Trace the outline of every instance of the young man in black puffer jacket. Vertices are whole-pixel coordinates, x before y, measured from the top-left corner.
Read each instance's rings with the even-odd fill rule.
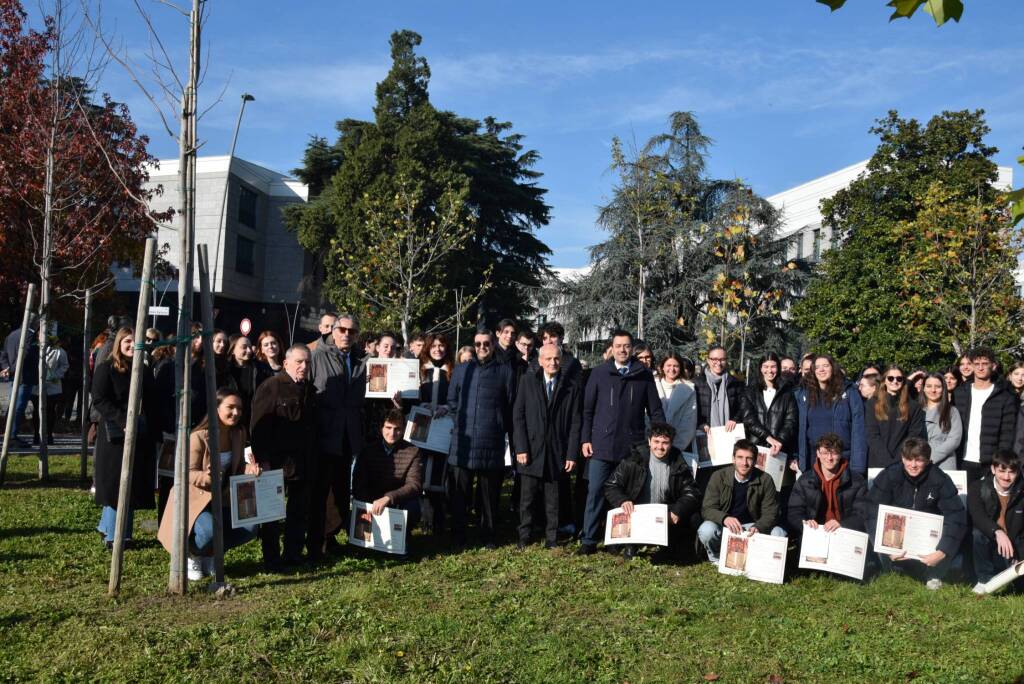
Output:
[[[790,537],[800,537],[804,526],[822,526],[829,532],[841,527],[865,532],[867,507],[870,502],[865,478],[850,469],[848,461],[842,458],[842,441],[837,435],[830,433],[818,438],[816,445],[817,461],[813,467],[802,474],[794,486],[789,502],[786,519]]]
[[[939,515],[943,517],[942,533],[935,551],[918,559],[904,557],[898,558],[880,554],[879,559],[884,570],[900,570],[925,579],[927,588],[935,590],[940,588],[967,530],[965,510],[955,486],[948,474],[931,464],[931,448],[926,440],[914,437],[906,439],[901,449],[901,461],[888,466],[876,477],[871,493],[867,530],[874,545],[874,539],[879,505],[886,505]]]
[[[698,511],[701,500],[700,492],[694,482],[691,469],[672,442],[675,436],[675,429],[667,423],[655,422],[649,427],[647,444],[636,445],[628,457],[622,460],[605,484],[605,497],[612,508],[622,507],[627,514],[631,514],[634,506],[644,504],[665,504],[669,512],[669,547],[667,553],[671,554],[680,549],[681,533],[688,527],[694,530],[699,523]],[[631,545],[624,548],[624,556],[631,558],[635,550]]]
[[[968,508],[972,523],[973,563],[978,584],[974,589],[976,593],[984,593],[980,586],[1021,558],[1024,547],[1024,481],[1020,477],[1020,464],[1014,452],[1004,449],[993,454],[989,473],[980,480],[970,483],[968,490]]]

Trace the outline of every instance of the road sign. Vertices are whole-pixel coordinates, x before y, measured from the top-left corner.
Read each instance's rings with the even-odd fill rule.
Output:
[[[243,335],[248,336],[252,329],[252,324],[251,320],[247,318],[243,318],[240,324],[240,330]]]
[[[168,306],[160,306],[150,305],[147,313],[151,316],[165,316],[169,315],[170,311]]]

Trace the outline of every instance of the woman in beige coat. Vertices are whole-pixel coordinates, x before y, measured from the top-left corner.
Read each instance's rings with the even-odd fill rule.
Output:
[[[213,573],[213,517],[211,509],[211,451],[209,445],[208,418],[204,418],[191,433],[189,462],[188,523],[189,554],[188,577],[193,581]],[[218,453],[221,472],[225,551],[255,538],[258,528],[254,525],[234,528],[230,526],[229,478],[233,475],[246,474],[260,475],[259,465],[244,462],[246,434],[242,422],[243,404],[241,396],[234,390],[222,388],[217,393],[218,434],[219,438]],[[163,515],[158,537],[165,548],[170,552],[173,540],[173,515]],[[168,505],[169,510],[173,510],[177,490],[172,488]]]

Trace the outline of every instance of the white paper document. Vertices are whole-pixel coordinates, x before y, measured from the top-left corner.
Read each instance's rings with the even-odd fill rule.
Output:
[[[799,555],[799,567],[844,575],[859,580],[863,579],[867,552],[870,547],[869,536],[865,533],[845,528],[840,528],[832,532],[826,532],[823,525],[813,529],[804,525]]]
[[[884,468],[868,468],[867,475],[867,486],[869,490],[873,487],[873,483],[875,479],[878,475]]]
[[[237,475],[229,478],[231,517],[232,528],[285,519],[285,493],[283,469],[263,471],[261,475]]]
[[[950,477],[956,487],[962,503],[966,504],[968,479],[967,478],[967,471],[955,470],[953,471],[945,471]]]
[[[1024,574],[1024,561],[1019,561],[1014,563],[1005,570],[995,576],[989,581],[982,585],[985,593],[994,593],[1004,588],[1016,580]]]
[[[943,516],[896,507],[880,505],[876,524],[874,549],[878,554],[895,555],[906,554],[907,556],[919,558],[935,551],[943,531]]]
[[[398,359],[375,358],[366,360],[366,398],[393,398],[396,392],[401,392],[401,399],[417,399],[419,395],[419,361],[415,359]]]
[[[769,475],[772,479],[775,485],[776,491],[780,492],[782,488],[787,465],[787,455],[781,452],[772,456],[768,447],[759,447],[755,462],[755,466]]]
[[[622,508],[616,508],[607,512],[604,545],[621,544],[631,544],[668,546],[669,513],[666,504],[644,504],[635,506],[631,515],[627,515]]]
[[[744,427],[742,423],[737,423],[732,431],[726,431],[725,426],[713,427],[709,429],[705,439],[698,435],[698,449],[702,451],[701,456],[701,467],[729,465],[733,464],[733,447],[736,441],[746,438]]]
[[[745,532],[735,536],[728,528],[723,528],[718,567],[719,572],[723,574],[745,576],[750,579],[768,583],[783,584],[784,577],[788,539],[759,533],[749,535]]]
[[[435,417],[433,409],[422,407],[413,407],[407,417],[405,439],[417,447],[436,452],[447,454],[449,450],[454,423],[451,416]]]
[[[372,505],[358,500],[353,500],[348,537],[350,544],[361,547],[396,554],[405,554],[408,511],[387,507],[379,516],[371,513]]]

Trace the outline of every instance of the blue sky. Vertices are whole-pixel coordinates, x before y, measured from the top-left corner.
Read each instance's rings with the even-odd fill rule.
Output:
[[[1024,49],[1018,46],[1024,3],[1008,0],[969,0],[963,23],[937,28],[927,15],[889,24],[884,0],[857,0],[836,14],[810,0],[611,3],[539,2],[275,2],[238,0],[212,3],[203,46],[210,64],[199,104],[207,107],[227,84],[223,100],[200,124],[205,154],[227,154],[241,91],[253,92],[257,100],[247,106],[236,154],[286,173],[297,164],[310,134],[334,137],[333,122],[346,117],[371,118],[374,87],[390,66],[388,38],[393,29],[408,28],[423,34],[421,50],[432,68],[431,96],[435,105],[465,115],[511,121],[539,153],[553,221],[539,235],[553,249],[552,266],[582,267],[588,260],[587,247],[603,238],[594,221],[597,206],[607,200],[614,178],[607,172],[611,137],[642,140],[663,130],[672,110],[693,110],[714,142],[709,169],[714,176],[743,178],[765,196],[869,157],[877,143],[867,129],[890,108],[924,120],[943,109],[986,108],[999,164],[1014,165],[1024,141],[1024,84],[1018,77]],[[164,133],[151,106],[115,64],[105,72],[103,86],[114,98],[128,103],[141,128],[152,136],[152,152],[162,158],[176,155],[175,143]],[[104,0],[103,20],[137,59],[148,43],[131,1]],[[151,11],[175,58],[183,57],[187,35],[182,19],[167,7],[141,0]],[[1024,169],[1014,168],[1019,187]]]

